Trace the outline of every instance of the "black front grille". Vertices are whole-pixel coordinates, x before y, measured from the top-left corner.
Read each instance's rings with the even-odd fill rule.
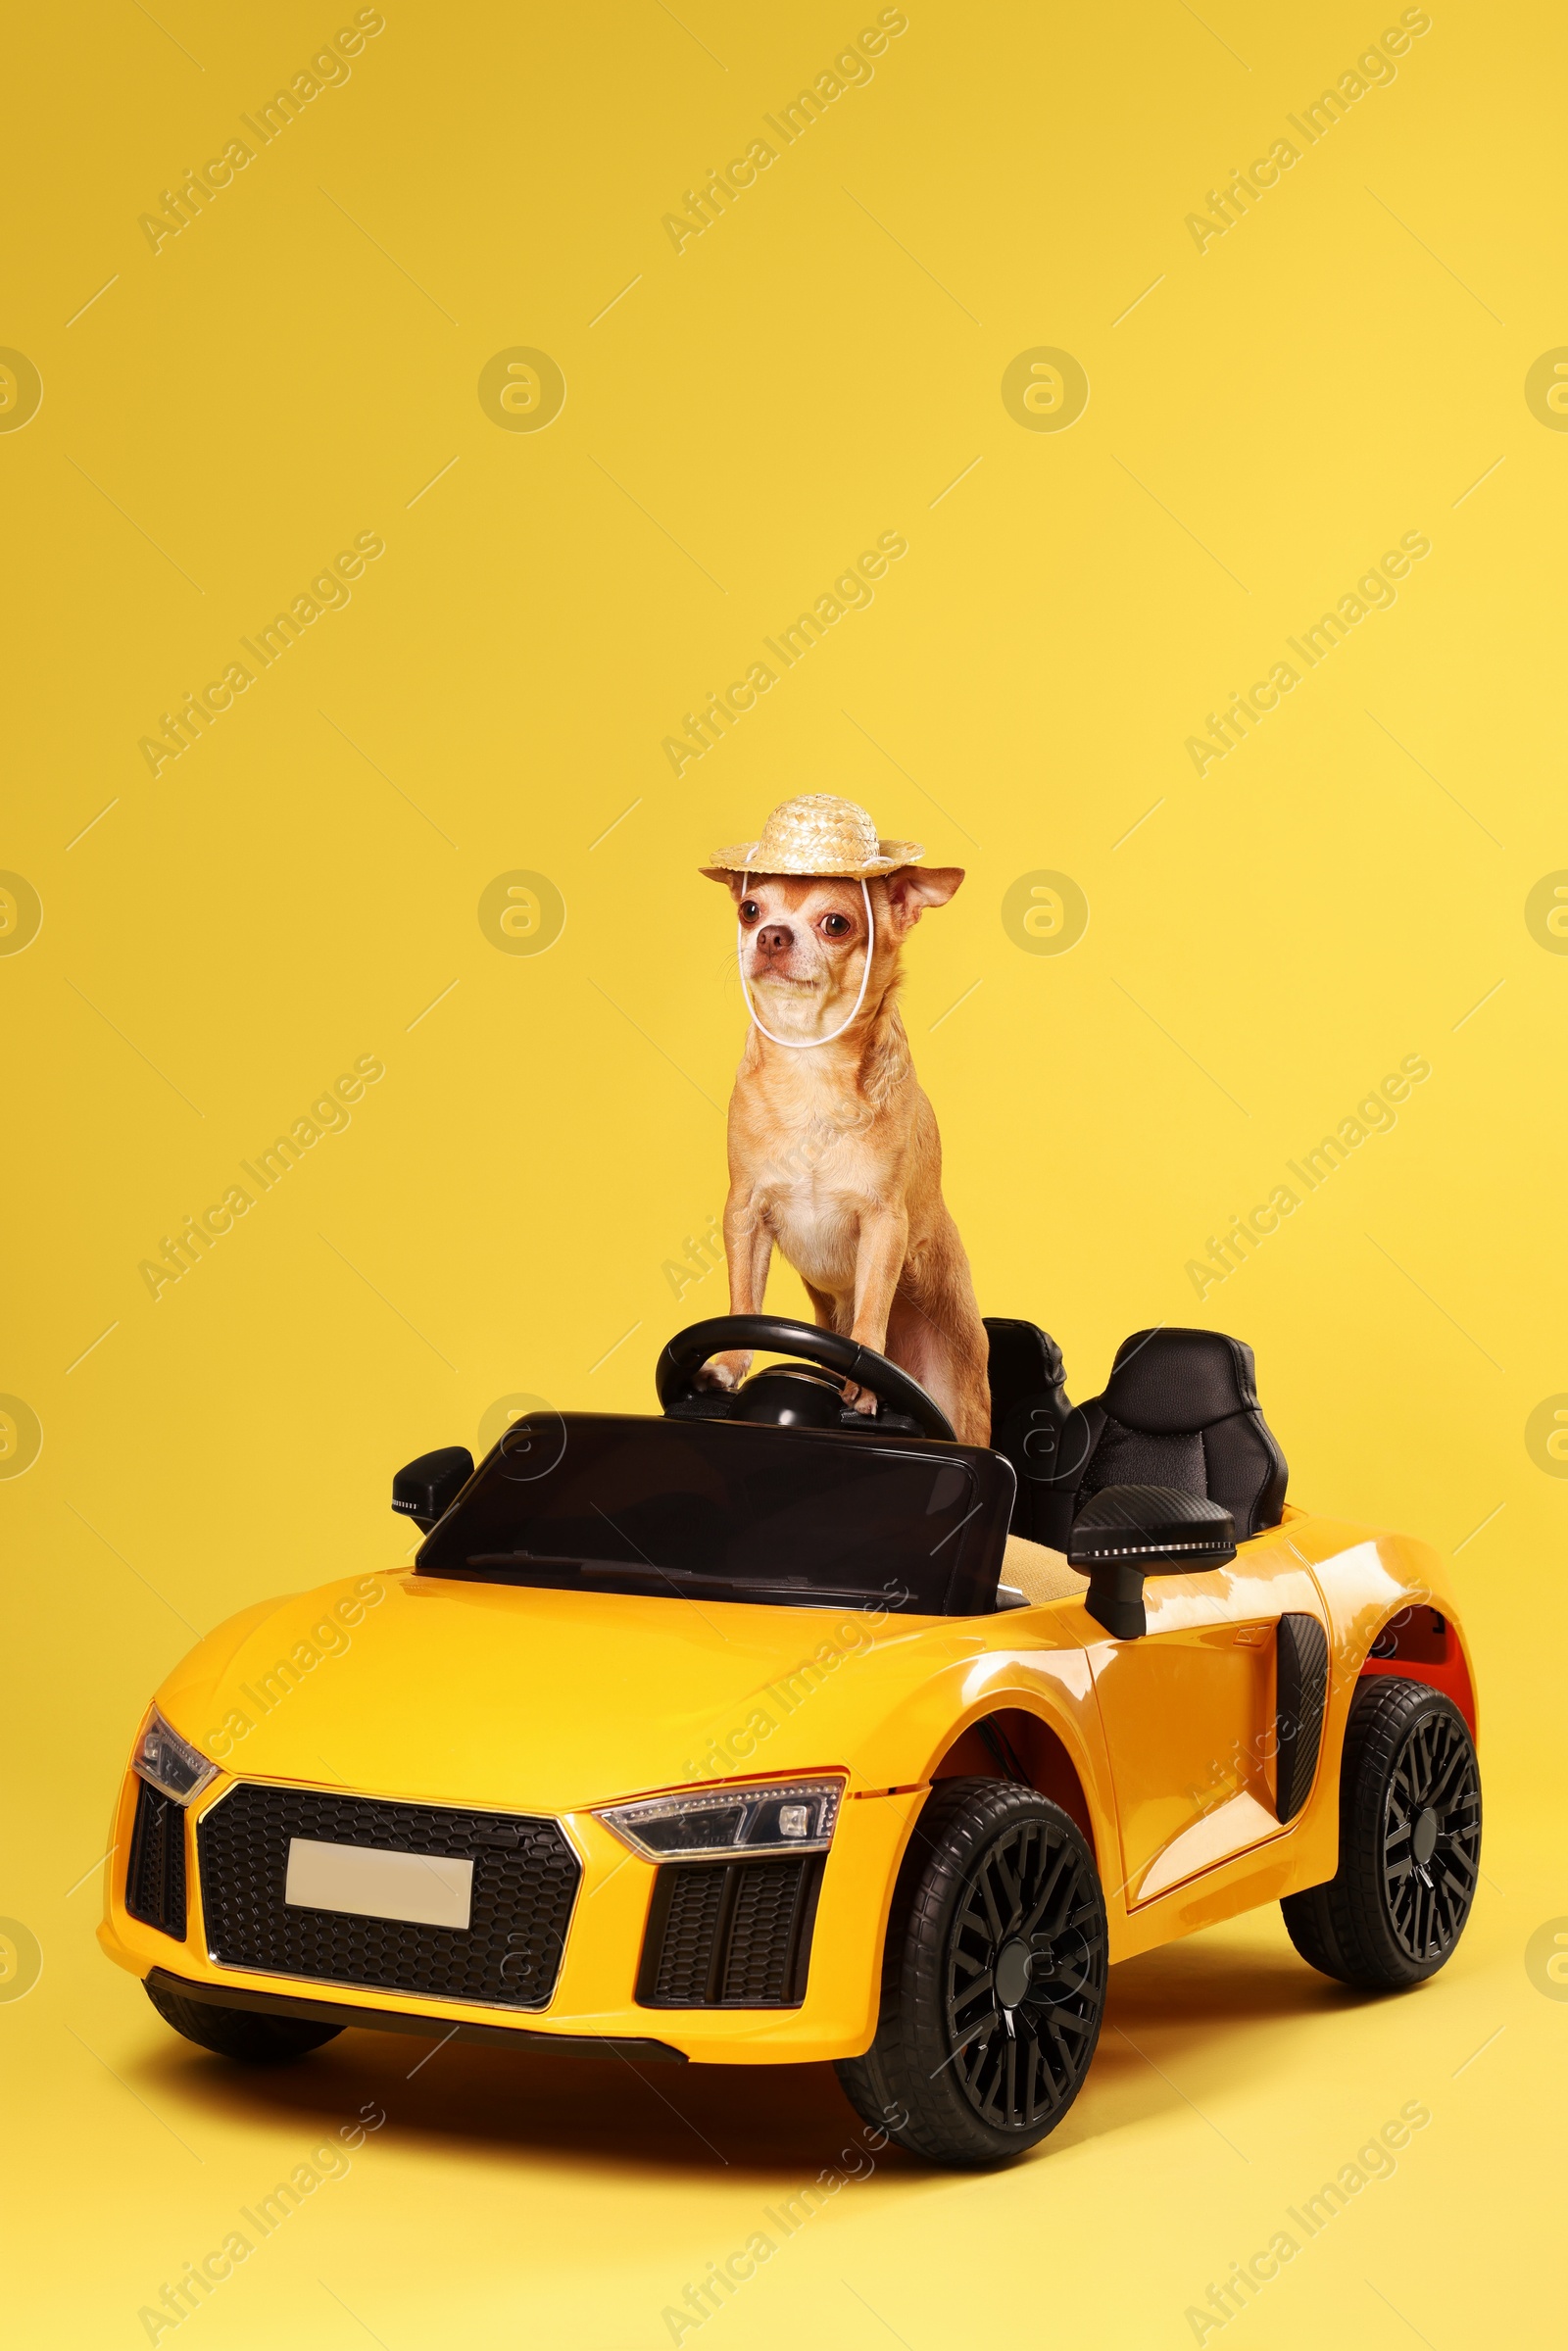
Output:
[[[209,1950],[221,1965],[424,1996],[525,2009],[545,2006],[555,1988],[581,1869],[561,1828],[552,1820],[325,1793],[277,1786],[240,1783],[214,1806],[197,1826],[198,1857]],[[464,1930],[291,1906],[284,1899],[290,1841],[294,1838],[473,1860],[470,1924]]]
[[[799,2006],[805,1995],[811,1935],[824,1856],[814,1855],[781,1860],[667,1865],[659,1869],[645,1939],[636,1999],[643,2006],[676,2008]]]
[[[126,1874],[125,1906],[130,1915],[178,1940],[185,1940],[187,1919],[183,1808],[145,1781],[140,1779]]]

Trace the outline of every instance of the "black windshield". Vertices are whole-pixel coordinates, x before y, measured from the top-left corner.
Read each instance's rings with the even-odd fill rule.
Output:
[[[426,1541],[417,1557],[418,1573],[514,1584],[809,1606],[880,1606],[932,1614],[968,1614],[993,1608],[1014,1482],[1006,1461],[980,1448],[722,1422],[536,1413],[514,1425]]]

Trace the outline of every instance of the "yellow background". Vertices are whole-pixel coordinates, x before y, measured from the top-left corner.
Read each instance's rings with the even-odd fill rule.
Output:
[[[1560,1249],[1562,1005],[1568,963],[1526,929],[1527,893],[1568,861],[1559,736],[1563,439],[1526,407],[1526,369],[1567,338],[1560,176],[1565,34],[1555,10],[1437,0],[1431,28],[1239,224],[1200,254],[1184,222],[1398,15],[1146,0],[1120,14],[910,2],[908,30],[714,225],[677,254],[660,223],[876,14],[630,0],[595,11],[387,5],[385,31],[190,225],[154,254],[136,222],[347,22],[290,0],[248,21],[194,0],[23,24],[12,65],[3,341],[39,368],[43,407],[0,445],[7,525],[8,786],[0,859],[42,898],[39,936],[2,957],[10,1200],[1,1386],[39,1415],[42,1454],[0,1490],[7,1563],[8,1826],[0,1908],[38,1936],[43,1978],[4,2006],[17,2343],[138,2343],[137,2309],[367,2099],[389,2123],[181,2331],[212,2346],[667,2342],[661,2311],[851,2139],[832,2075],[686,2073],[663,2094],[598,2064],[498,2058],[354,2035],[281,2077],[240,2079],[172,2037],[92,1942],[105,1818],[144,1698],[191,1637],[256,1597],[401,1556],[389,1472],[516,1395],[641,1411],[668,1331],[723,1304],[721,1273],[674,1298],[665,1270],[723,1201],[722,1106],[743,1031],[726,904],[695,867],[800,789],[848,792],[969,879],[911,945],[906,1014],[985,1309],[1043,1321],[1088,1396],[1129,1329],[1200,1321],[1250,1339],[1298,1500],[1425,1535],[1453,1559],[1482,1680],[1489,1877],[1459,1957],[1432,1986],[1387,2004],[1346,1997],[1298,1963],[1272,1911],[1118,1970],[1101,2059],[1066,2127],[1016,2171],[964,2180],[890,2159],[808,2225],[701,2335],[706,2344],[1181,2344],[1192,2305],[1411,2098],[1434,2122],[1230,2329],[1262,2346],[1544,2339],[1565,2007],[1526,1972],[1528,1938],[1560,1912],[1561,1482],[1526,1450],[1526,1420],[1568,1384]],[[909,554],[716,748],[675,779],[661,741],[890,527]],[[1411,1052],[1433,1075],[1263,1249],[1199,1305],[1184,1266]],[[1184,742],[1412,528],[1433,552],[1241,748],[1198,777]],[[152,777],[137,743],[364,529],[387,552],[195,746]],[[136,1268],[365,1053],[386,1078],[156,1304]],[[1075,355],[1092,396],[1070,431],[1021,430],[999,391],[1008,362],[1039,345]],[[476,395],[484,364],[517,345],[552,355],[568,396],[546,431],[501,431]],[[1092,917],[1069,955],[1024,954],[1000,919],[1008,886],[1039,868],[1072,875]],[[553,880],[568,920],[548,954],[501,954],[476,916],[487,884],[519,868]]]

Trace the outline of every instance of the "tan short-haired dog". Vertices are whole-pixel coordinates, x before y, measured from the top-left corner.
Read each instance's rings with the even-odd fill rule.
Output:
[[[723,1222],[732,1313],[760,1313],[773,1248],[801,1273],[818,1323],[886,1354],[929,1391],[966,1444],[989,1443],[988,1346],[961,1239],[941,1193],[941,1147],[935,1114],[916,1079],[896,1000],[903,944],[925,908],[946,905],[964,878],[961,868],[921,870],[919,843],[881,841],[866,810],[830,795],[808,795],[776,808],[760,840],[720,851],[703,872],[730,888],[739,910],[739,964],[753,1023],[728,1110],[729,1192]],[[751,1368],[749,1352],[717,1355],[703,1373],[708,1384],[733,1389]],[[876,1399],[850,1385],[845,1393],[860,1411],[873,1412]]]

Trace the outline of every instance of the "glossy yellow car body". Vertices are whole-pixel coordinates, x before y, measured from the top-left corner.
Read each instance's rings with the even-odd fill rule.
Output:
[[[479,1585],[390,1570],[252,1608],[213,1633],[168,1677],[155,1701],[170,1725],[221,1769],[183,1816],[188,1928],[183,1943],[128,1915],[123,1893],[138,1782],[128,1771],[117,1810],[102,1944],[122,1967],[242,1993],[309,1994],[315,2002],[429,2020],[432,2033],[475,2022],[524,2034],[654,2039],[699,2063],[773,2063],[852,2057],[866,2051],[876,2027],[882,1946],[901,1856],[933,1781],[957,1774],[1002,1777],[999,1751],[1078,1820],[1091,1838],[1106,1899],[1112,1963],[1332,1877],[1338,1857],[1340,1758],[1348,1710],[1359,1677],[1390,1670],[1445,1690],[1476,1728],[1470,1659],[1436,1554],[1420,1543],[1286,1508],[1281,1525],[1242,1544],[1229,1566],[1149,1580],[1147,1635],[1119,1641],[1086,1612],[1076,1579],[1057,1565],[1063,1596],[974,1618],[874,1614]],[[584,1869],[552,1998],[527,2012],[223,1968],[208,1955],[195,1838],[198,1822],[239,1781],[546,1816],[559,1822]],[[674,2010],[638,2005],[635,1989],[656,1872],[600,1823],[595,1808],[662,1790],[841,1774],[846,1789],[822,1883],[804,1999],[797,2008]],[[1316,1616],[1328,1635],[1331,1685],[1314,1785],[1287,1826],[1274,1812],[1274,1626],[1284,1610]]]

